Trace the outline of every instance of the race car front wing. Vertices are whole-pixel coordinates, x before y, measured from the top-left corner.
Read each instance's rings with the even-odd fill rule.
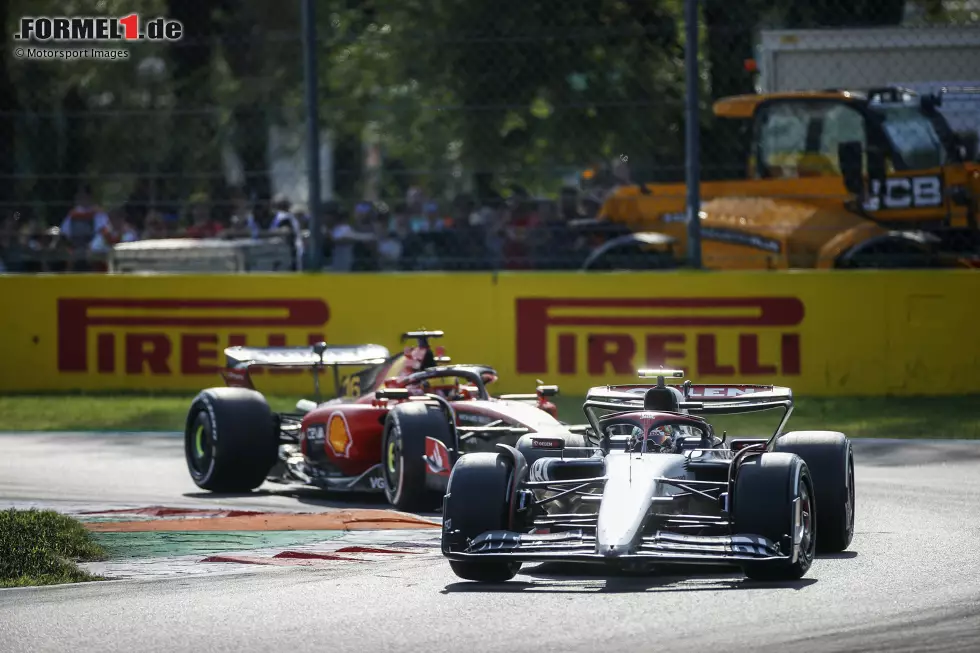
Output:
[[[735,564],[746,561],[786,561],[792,555],[783,552],[791,549],[788,535],[784,544],[776,543],[764,537],[749,534],[739,535],[694,536],[662,531],[643,537],[628,554],[610,555],[597,550],[595,537],[580,530],[571,530],[549,534],[532,534],[509,531],[489,531],[469,541],[463,551],[443,551],[450,560],[507,560],[525,562],[563,561],[589,563],[614,563],[618,561],[644,561],[677,564]]]
[[[384,491],[385,487],[382,463],[376,464],[356,476],[344,476],[336,472],[309,464],[296,445],[281,445],[279,453],[279,460],[266,479],[271,482],[284,484],[299,483],[338,492],[374,493]]]

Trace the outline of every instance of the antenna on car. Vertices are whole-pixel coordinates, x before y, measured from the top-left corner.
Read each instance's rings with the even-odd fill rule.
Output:
[[[326,342],[321,341],[314,344],[312,347],[314,353],[319,359],[319,365],[313,367],[314,390],[315,394],[315,400],[318,404],[322,401],[319,379],[319,374],[320,370],[324,365],[324,355],[328,347]]]
[[[656,378],[657,382],[657,387],[662,388],[666,387],[665,378],[683,378],[686,373],[682,370],[669,370],[661,368],[659,369],[642,369],[637,372],[639,378]]]

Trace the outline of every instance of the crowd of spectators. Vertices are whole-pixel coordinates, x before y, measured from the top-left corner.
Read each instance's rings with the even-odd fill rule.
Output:
[[[397,203],[360,201],[349,206],[333,201],[325,203],[320,222],[324,269],[342,272],[365,271],[542,269],[575,269],[596,244],[592,232],[580,228],[597,214],[600,201],[572,187],[564,188],[558,200],[534,198],[516,187],[508,198],[461,195],[446,203],[429,197],[415,186]],[[58,226],[50,226],[20,212],[10,213],[0,225],[0,272],[106,271],[107,254],[116,243],[165,238],[248,238],[283,237],[292,247],[297,269],[308,269],[311,258],[310,220],[306,209],[280,196],[267,203],[252,202],[243,192],[235,194],[222,212],[203,193],[190,196],[183,211],[163,212],[136,199],[108,210],[97,203],[89,187],[80,189],[74,205]]]
[[[86,272],[107,270],[107,253],[118,243],[178,237],[205,238],[222,236],[226,227],[212,215],[206,195],[194,195],[189,200],[185,220],[177,215],[127,204],[106,209],[97,202],[89,186],[84,186],[76,194],[75,203],[58,225],[48,225],[26,211],[11,211],[0,223],[0,272]]]
[[[330,206],[325,214],[324,255],[329,270],[344,271],[557,269],[578,267],[592,245],[575,225],[591,216],[584,212],[576,190],[568,189],[559,201],[532,198],[519,192],[506,200],[496,197],[479,200],[469,195],[458,196],[446,206],[426,198],[414,188],[405,200],[390,207],[384,203],[359,202],[348,212],[336,205]],[[584,202],[594,213],[598,206]]]

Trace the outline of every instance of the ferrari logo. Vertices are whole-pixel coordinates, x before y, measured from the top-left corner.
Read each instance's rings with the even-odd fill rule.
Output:
[[[443,443],[431,437],[427,437],[426,442],[426,453],[423,457],[431,473],[443,476],[449,476],[449,465],[448,452]]]
[[[445,468],[444,461],[438,447],[435,447],[431,457],[427,459],[427,461],[434,471],[441,471]]]

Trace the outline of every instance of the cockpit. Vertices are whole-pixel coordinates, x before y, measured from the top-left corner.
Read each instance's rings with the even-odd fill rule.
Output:
[[[655,412],[635,412],[627,414],[607,415],[600,420],[603,436],[608,438],[610,451],[628,451],[636,453],[679,453],[686,450],[711,447],[714,440],[710,425],[695,418],[674,417]]]
[[[450,401],[456,401],[474,399],[486,400],[490,398],[487,387],[497,379],[497,372],[488,366],[476,365],[450,365],[430,367],[407,375],[399,379],[389,379],[384,382],[385,387],[404,387],[413,395],[434,394]]]

